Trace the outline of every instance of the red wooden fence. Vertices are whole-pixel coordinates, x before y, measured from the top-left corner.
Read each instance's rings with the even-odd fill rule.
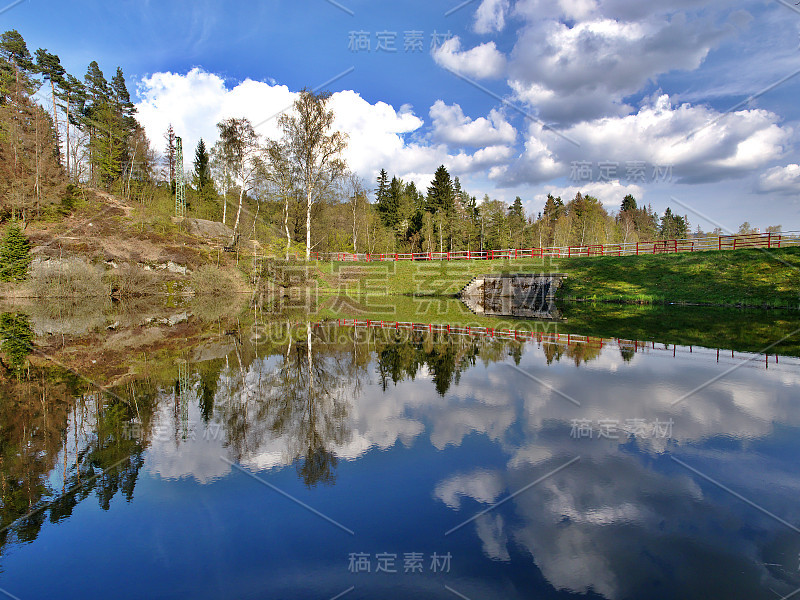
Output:
[[[655,254],[691,252],[714,250],[733,250],[745,248],[764,248],[769,249],[800,245],[800,232],[783,232],[720,236],[709,236],[700,238],[660,240],[645,242],[589,245],[579,246],[471,251],[407,253],[356,254],[344,252],[332,253],[312,253],[312,258],[319,260],[343,262],[350,261],[365,262],[410,260],[415,261],[492,260],[502,259],[506,260],[549,257],[560,258]]]

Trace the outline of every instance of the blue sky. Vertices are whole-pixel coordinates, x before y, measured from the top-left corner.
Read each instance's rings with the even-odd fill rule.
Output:
[[[570,199],[578,190],[594,194],[613,210],[626,192],[662,211],[668,204],[707,231],[716,225],[735,230],[745,219],[758,227],[781,223],[785,229],[800,229],[800,161],[797,157],[800,73],[800,10],[788,0],[725,1],[664,0],[655,4],[633,0],[493,0],[381,3],[362,0],[326,0],[239,2],[49,2],[26,0],[1,15],[6,29],[18,28],[32,49],[43,46],[58,54],[69,71],[81,77],[92,59],[110,76],[118,64],[123,68],[154,147],[160,151],[165,124],[172,122],[190,146],[201,136],[213,143],[215,121],[228,116],[246,116],[257,123],[285,108],[302,87],[314,88],[346,72],[326,86],[333,94],[338,126],[351,135],[347,159],[358,175],[371,182],[380,168],[424,186],[442,162],[479,198],[485,194],[508,201],[521,195],[529,212],[538,212],[548,191]],[[349,46],[353,36],[369,40],[370,51]],[[270,121],[258,129],[265,137],[278,134]],[[380,36],[397,51],[379,50]],[[434,32],[444,36],[430,49]],[[406,39],[422,43],[405,49]]]

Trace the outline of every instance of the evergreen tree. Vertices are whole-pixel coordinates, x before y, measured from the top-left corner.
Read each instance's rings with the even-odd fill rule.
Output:
[[[630,193],[624,197],[620,208],[620,212],[631,211],[637,210],[637,203],[635,198]]]
[[[122,160],[125,152],[119,120],[115,108],[112,89],[96,61],[91,61],[84,79],[87,94],[82,119],[83,125],[89,130],[89,153],[92,180],[110,189],[112,184],[122,175]]]
[[[521,198],[517,195],[508,212],[508,225],[510,232],[510,241],[512,246],[516,248],[522,247],[524,244],[525,214]]]
[[[34,333],[28,316],[23,313],[3,313],[0,317],[0,348],[5,354],[9,364],[4,366],[8,369],[12,369],[19,374],[25,365],[27,357],[33,350]]]
[[[24,94],[31,95],[36,91],[38,84],[34,77],[36,69],[32,57],[22,36],[15,30],[9,30],[0,35],[0,56],[3,60],[0,66],[0,95],[5,98],[13,94],[19,95]]]
[[[194,185],[201,197],[205,199],[212,198],[214,194],[213,183],[210,167],[210,157],[202,137],[199,141],[195,151],[194,166]]]
[[[398,222],[398,181],[396,177],[393,177],[391,183],[388,182],[388,176],[385,170],[381,169],[380,173],[377,180],[376,197],[376,207],[381,221],[384,226],[391,229],[395,227]]]
[[[131,133],[138,127],[138,123],[135,118],[136,108],[131,100],[130,96],[123,73],[120,67],[117,67],[116,73],[111,82],[111,89],[112,95],[117,112],[122,121],[121,126],[126,133]]]
[[[454,204],[454,190],[452,181],[449,173],[443,164],[436,171],[432,182],[428,189],[426,207],[429,212],[435,213],[440,211],[446,214],[451,214]]]
[[[66,117],[65,138],[65,161],[67,177],[73,180],[73,173],[78,170],[78,165],[73,164],[71,156],[72,149],[70,131],[72,126],[81,126],[80,118],[86,102],[86,90],[84,84],[73,75],[66,73],[57,84],[57,97],[61,103],[61,107],[65,112]]]
[[[45,49],[40,48],[36,52],[36,57],[37,69],[50,84],[52,104],[52,113],[56,134],[58,136],[58,123],[56,86],[62,87],[66,72],[61,64],[58,56],[50,53]],[[58,155],[58,162],[61,163],[60,146],[57,143]]]
[[[0,243],[0,281],[13,281],[25,279],[32,259],[30,252],[30,243],[16,222],[12,222],[6,229],[5,235]]]
[[[388,190],[388,175],[385,169],[381,169],[377,181],[378,186],[375,191],[376,193],[376,201],[378,204],[383,197],[384,197]]]
[[[509,217],[515,217],[524,222],[525,218],[524,207],[523,207],[521,198],[517,195],[512,205],[509,209]]]
[[[683,239],[688,236],[689,226],[687,219],[681,216],[673,214],[668,206],[664,214],[661,219],[659,233],[662,239]]]

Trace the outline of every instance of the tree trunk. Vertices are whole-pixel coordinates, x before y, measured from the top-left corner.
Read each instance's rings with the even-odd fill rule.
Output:
[[[354,254],[357,254],[357,202],[356,197],[354,197],[353,208],[353,246]]]
[[[56,136],[56,142],[57,160],[60,167],[61,164],[61,156],[58,123],[56,105],[56,101],[54,85],[52,78],[51,77],[50,84],[51,82],[51,87],[53,110],[53,115],[54,125]]]
[[[66,167],[67,179],[71,181],[70,160],[70,126],[69,117],[70,113],[69,109],[70,103],[70,98],[68,93],[66,104]]]
[[[288,192],[285,196],[285,207],[284,222],[284,226],[286,237],[286,260],[289,261],[289,256],[291,240],[288,226],[289,210],[289,197]]]
[[[311,243],[311,215],[312,197],[311,190],[308,188],[307,193],[306,235],[306,261],[310,261]]]
[[[134,150],[131,162],[129,166],[128,182],[127,189],[127,198],[129,202],[130,200],[131,184],[131,180],[134,162],[135,162],[136,152],[138,148],[138,143],[134,146]]]
[[[227,184],[224,186],[223,193],[223,224],[226,225],[227,203],[227,193],[228,189]]]
[[[244,191],[244,186],[240,187],[240,192],[237,212],[234,227],[234,235],[238,230],[243,201]]]

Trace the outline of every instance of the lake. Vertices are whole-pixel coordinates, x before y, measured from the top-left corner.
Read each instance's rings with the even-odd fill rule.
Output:
[[[316,306],[313,313],[248,307],[225,315],[179,306],[7,311],[3,314],[2,449],[2,533],[0,537],[0,590],[12,598],[395,598],[769,598],[800,597],[800,364],[796,316],[693,308],[572,307],[561,322],[453,318],[454,299],[412,321],[405,300],[382,299],[395,318],[371,319],[351,304]]]

